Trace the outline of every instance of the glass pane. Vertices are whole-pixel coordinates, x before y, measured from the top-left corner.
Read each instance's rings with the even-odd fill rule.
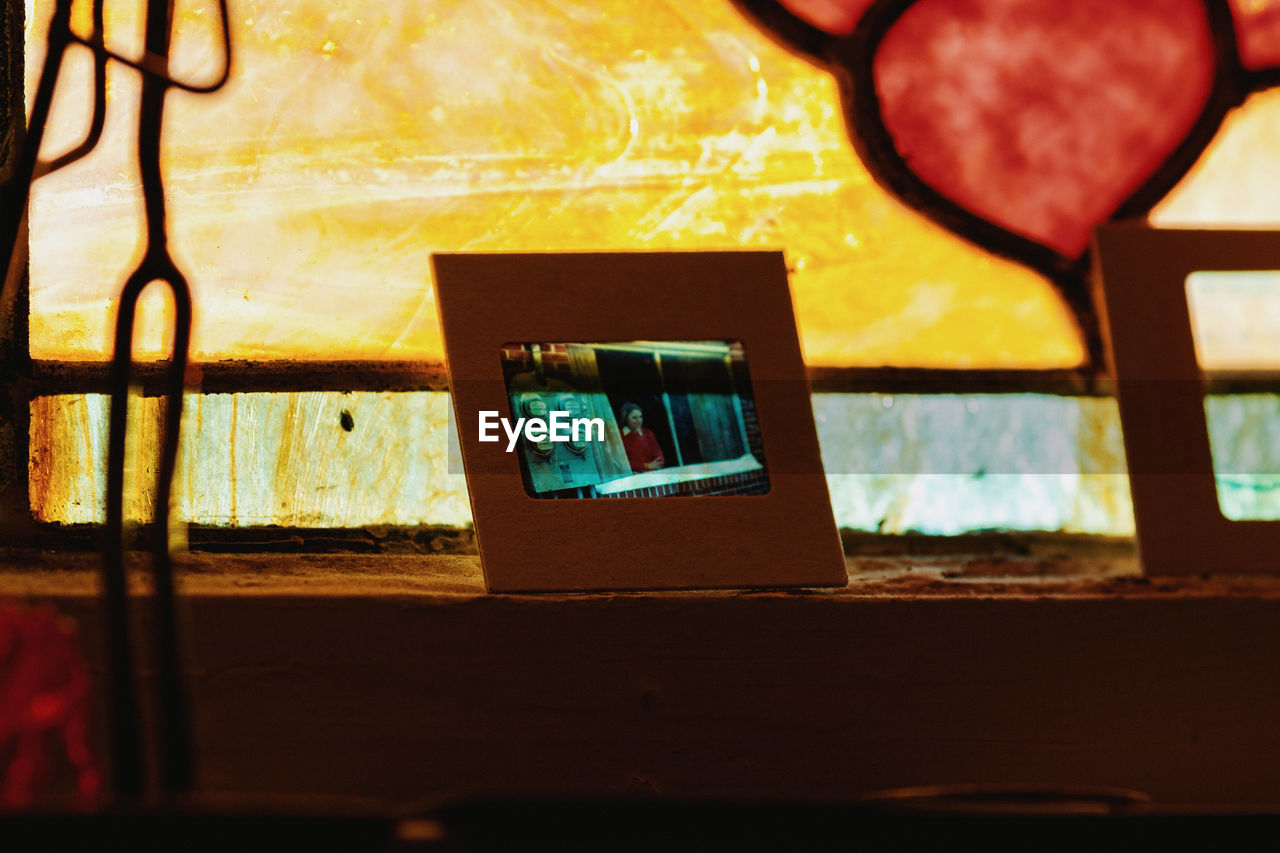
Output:
[[[1113,399],[1055,397],[1047,395],[923,395],[823,394],[814,396],[815,414],[835,512],[842,527],[888,533],[955,534],[983,530],[1039,530],[1132,536],[1133,520],[1117,408]]]
[[[1260,70],[1280,65],[1280,3],[1275,0],[1229,0],[1237,36],[1240,57],[1245,69]]]
[[[318,392],[187,395],[184,411],[183,436],[175,488],[175,510],[180,518],[201,524],[224,526],[351,527],[381,525],[465,525],[471,521],[464,475],[451,472],[447,452],[450,423],[447,395],[439,393],[354,393]],[[30,470],[32,510],[37,520],[67,523],[99,523],[103,520],[108,402],[106,395],[37,397],[31,404],[32,423],[46,425],[32,436]],[[131,468],[153,477],[158,408],[153,398],[136,407],[139,427],[129,443],[137,449]],[[149,516],[155,497],[146,489],[128,500],[130,517]]]
[[[537,4],[516,0],[479,4],[460,0],[314,3],[237,1],[232,8],[237,61],[232,83],[213,97],[173,94],[166,115],[165,165],[175,252],[191,280],[196,300],[196,358],[441,358],[427,256],[435,250],[547,250],[782,247],[787,251],[806,357],[815,364],[1051,367],[1076,365],[1082,356],[1071,321],[1048,284],[1031,272],[983,253],[911,212],[876,185],[852,153],[831,77],[772,43],[724,0],[640,4],[618,0]],[[38,182],[32,206],[32,355],[37,358],[103,359],[112,301],[137,252],[141,222],[131,137],[138,75],[113,64],[110,73],[111,111],[104,141],[92,157]],[[203,78],[216,68],[212,3],[181,3],[176,65],[186,77]],[[55,105],[46,154],[62,150],[78,137],[88,114],[87,62],[81,49]],[[137,49],[136,4],[109,3],[108,36],[122,51]],[[27,42],[28,88],[35,84],[51,2],[38,2]],[[160,352],[161,311],[144,322],[143,349]]]
[[[1280,272],[1272,271],[1195,272],[1187,278],[1187,297],[1197,361],[1205,371],[1274,371],[1280,368]],[[1207,395],[1204,404],[1220,511],[1230,520],[1280,520],[1280,398],[1271,393]]]
[[[1208,396],[1205,403],[1219,509],[1229,520],[1280,520],[1280,397],[1271,393],[1225,396]]]
[[[1184,179],[1151,213],[1153,224],[1165,227],[1192,226],[1229,226],[1274,227],[1280,224],[1280,194],[1272,191],[1280,177],[1280,159],[1275,155],[1280,148],[1280,88],[1250,94],[1244,105],[1229,114],[1212,143]]]
[[[1193,272],[1187,279],[1187,296],[1197,360],[1204,370],[1280,370],[1280,271]]]

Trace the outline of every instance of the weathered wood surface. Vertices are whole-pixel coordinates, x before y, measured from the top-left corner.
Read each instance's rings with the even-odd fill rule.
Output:
[[[914,573],[860,573],[845,591],[513,596],[485,596],[474,557],[206,557],[190,558],[181,585],[204,789],[223,792],[333,794],[404,802],[437,795],[614,793],[833,798],[899,785],[962,782],[1114,785],[1145,791],[1163,803],[1280,803],[1280,774],[1273,762],[1280,741],[1280,581],[1190,580],[1154,583],[1131,577],[970,580],[944,579],[946,559],[931,560]],[[0,592],[48,601],[79,620],[84,638],[96,638],[91,558],[14,558],[0,575]]]

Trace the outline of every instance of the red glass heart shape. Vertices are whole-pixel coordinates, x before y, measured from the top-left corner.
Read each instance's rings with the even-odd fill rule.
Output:
[[[1075,259],[1085,253],[1093,226],[1108,219],[1156,173],[1192,131],[1214,92],[1217,50],[1204,2],[1194,0],[918,0],[887,27],[873,57],[874,83],[882,122],[902,167],[944,198],[981,219]]]

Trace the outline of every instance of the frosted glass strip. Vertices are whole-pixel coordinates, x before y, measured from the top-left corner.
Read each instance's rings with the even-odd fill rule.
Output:
[[[1280,520],[1280,396],[1251,393],[1228,398],[1208,397],[1205,404],[1220,510],[1226,518],[1233,520]]]
[[[1134,526],[1116,405],[1113,400],[1035,395],[932,395],[824,394],[814,396],[814,410],[835,512],[841,527],[890,533],[917,532],[948,535],[980,530],[1039,530],[1123,536],[1132,535]]]
[[[447,461],[448,396],[440,393],[355,393],[318,392],[187,395],[175,501],[179,517],[201,524],[227,526],[351,527],[377,525],[468,525],[470,514],[464,475],[449,473]],[[33,435],[31,454],[32,509],[39,520],[69,523],[102,522],[108,398],[102,395],[41,397],[32,402],[32,420],[50,424],[49,434]],[[154,502],[147,497],[135,503],[135,516]]]
[[[1189,275],[1186,282],[1188,303],[1197,358],[1202,369],[1213,370],[1249,369],[1254,370],[1280,370],[1280,271],[1203,271]]]
[[[1134,530],[1115,401],[1038,395],[937,395],[823,394],[814,396],[814,408],[836,519],[843,528],[890,533],[955,534],[980,530],[1036,530],[1126,536]],[[189,397],[177,499],[182,517],[204,525],[330,527],[392,525],[468,525],[471,519],[464,479],[448,462],[448,394],[426,392],[193,395]],[[30,474],[33,510],[39,520],[66,523],[101,522],[107,417],[103,395],[37,397],[31,409],[49,428],[33,436]],[[1221,505],[1228,518],[1280,519],[1280,398],[1272,394],[1209,398],[1207,405]],[[131,439],[144,466],[149,466],[143,447],[155,448],[155,401],[147,401],[141,433]],[[130,498],[134,516],[151,504],[148,492]],[[342,412],[351,414],[351,432],[344,430]]]

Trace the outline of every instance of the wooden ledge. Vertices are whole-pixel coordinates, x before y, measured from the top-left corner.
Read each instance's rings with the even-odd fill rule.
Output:
[[[1136,556],[1004,555],[877,556],[848,558],[849,585],[834,589],[713,590],[490,596],[485,592],[479,558],[472,555],[241,554],[190,553],[178,559],[178,586],[182,596],[379,597],[457,598],[510,597],[540,601],[618,597],[637,598],[817,598],[835,600],[937,598],[1214,598],[1219,597],[1280,598],[1280,577],[1243,577],[1143,578]],[[34,598],[89,597],[96,593],[98,564],[95,554],[0,553],[0,596]],[[144,572],[132,579],[132,589],[141,593],[147,586]]]
[[[404,803],[427,797],[648,795],[836,799],[899,786],[960,783],[1111,786],[1146,792],[1158,802],[1215,805],[1280,803],[1280,728],[1280,579],[1153,581],[1133,576],[1123,559],[991,556],[851,559],[851,583],[843,589],[521,596],[484,594],[477,558],[464,556],[192,555],[182,559],[180,611],[203,792],[248,795],[328,795]],[[88,663],[101,685],[94,555],[9,555],[0,562],[0,594],[47,602],[78,622]]]

